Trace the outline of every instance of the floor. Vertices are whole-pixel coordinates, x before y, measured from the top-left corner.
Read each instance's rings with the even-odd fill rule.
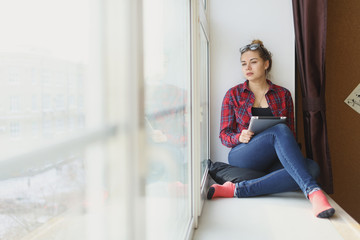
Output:
[[[199,220],[199,227],[195,231],[193,240],[215,240],[224,239],[229,240],[234,239],[257,240],[290,240],[305,239],[310,240],[314,239],[319,240],[321,239],[332,240],[344,239],[336,229],[330,220],[316,218],[311,211],[311,205],[301,192],[290,192],[259,197],[238,199],[239,198],[224,198],[220,199],[206,200],[204,206],[202,214]],[[334,218],[336,219],[338,213],[335,213]]]

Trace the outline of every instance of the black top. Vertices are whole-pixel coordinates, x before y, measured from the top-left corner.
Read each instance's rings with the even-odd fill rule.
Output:
[[[273,116],[273,115],[270,108],[269,107],[267,108],[262,108],[252,107],[252,115],[255,116]]]

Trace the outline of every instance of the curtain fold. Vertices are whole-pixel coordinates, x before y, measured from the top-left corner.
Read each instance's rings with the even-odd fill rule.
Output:
[[[333,193],[333,181],[331,161],[330,156],[327,137],[325,93],[325,60],[326,38],[327,16],[327,0],[292,0],[294,17],[297,62],[300,78],[303,103],[303,111],[306,151],[307,157],[313,159],[320,165],[321,171],[319,183],[325,192],[329,193]]]

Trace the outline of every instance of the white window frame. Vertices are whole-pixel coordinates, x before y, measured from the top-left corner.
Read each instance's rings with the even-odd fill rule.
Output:
[[[206,36],[210,44],[209,31],[209,27],[207,21],[207,15],[208,11],[205,9],[203,0],[195,0],[191,1],[192,13],[192,89],[192,105],[193,109],[192,122],[192,141],[193,176],[194,216],[194,225],[196,229],[198,226],[198,218],[201,214],[206,197],[208,181],[208,168],[205,169],[205,173],[202,180],[200,174],[200,148],[201,144],[200,135],[200,115],[199,115],[201,107],[200,96],[199,92],[201,91],[198,80],[200,75],[199,71],[200,67],[200,28],[202,28],[206,34]],[[208,55],[208,64],[210,64],[210,55]],[[210,71],[208,74],[210,82]],[[210,154],[210,144],[208,150]],[[210,114],[210,108],[209,110],[209,116]],[[210,119],[209,121],[209,127],[210,125]],[[210,138],[210,131],[209,136]]]

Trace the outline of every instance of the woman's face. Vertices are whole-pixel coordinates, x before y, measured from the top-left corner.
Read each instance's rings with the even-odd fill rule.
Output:
[[[253,80],[257,80],[266,79],[266,76],[265,71],[269,66],[269,61],[264,61],[259,55],[258,51],[247,51],[241,55],[241,59],[242,71],[244,75],[249,81]]]

